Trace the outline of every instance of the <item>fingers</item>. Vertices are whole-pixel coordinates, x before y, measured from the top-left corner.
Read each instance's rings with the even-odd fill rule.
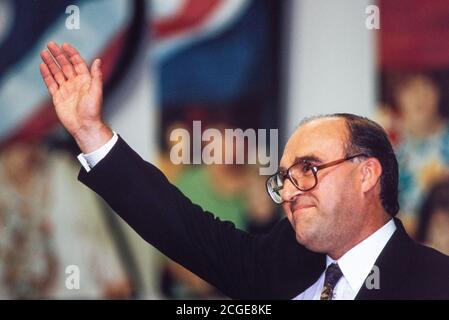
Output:
[[[64,52],[67,56],[72,64],[77,74],[89,74],[89,70],[86,63],[82,57],[80,55],[77,50],[70,45],[66,43],[62,44],[62,48]]]
[[[65,77],[58,65],[55,62],[52,56],[49,51],[45,50],[41,52],[41,57],[44,62],[58,84],[61,85],[66,81]]]
[[[52,96],[55,94],[59,87],[57,83],[53,77],[49,69],[45,63],[41,63],[40,66],[40,71],[43,79],[48,89],[48,90]]]
[[[49,42],[47,46],[51,53],[58,63],[63,73],[67,79],[70,79],[76,76],[75,70],[71,63],[70,63],[65,55],[64,51],[55,43],[53,42]]]
[[[92,82],[89,90],[91,94],[95,95],[96,96],[100,96],[102,93],[102,73],[100,68],[101,66],[101,61],[100,59],[96,59],[93,63],[91,68]]]
[[[41,52],[41,56],[44,63],[40,64],[40,70],[45,83],[52,96],[64,84],[67,79],[69,80],[79,75],[87,75],[92,77],[92,82],[89,90],[93,94],[101,97],[102,91],[102,74],[100,68],[101,62],[98,58],[93,63],[90,72],[86,63],[77,50],[65,42],[60,48],[55,42],[49,42],[47,46],[49,50],[45,50]]]

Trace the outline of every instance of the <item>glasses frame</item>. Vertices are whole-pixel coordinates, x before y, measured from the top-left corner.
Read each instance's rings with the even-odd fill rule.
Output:
[[[324,164],[318,165],[313,165],[308,161],[302,160],[294,163],[287,169],[285,173],[278,171],[274,174],[268,177],[266,181],[266,185],[267,191],[271,199],[276,203],[280,204],[285,201],[279,203],[275,201],[271,195],[269,188],[269,180],[277,175],[280,175],[284,182],[288,178],[292,184],[299,190],[305,192],[309,191],[316,187],[318,183],[318,179],[317,174],[320,170],[334,166],[353,159],[359,157],[368,157],[367,154],[359,153],[354,155],[348,156],[344,158],[332,161]],[[291,168],[292,168],[300,163],[304,163],[309,164],[315,180],[315,182],[312,187],[306,189],[302,189],[296,184],[292,178],[291,173]],[[283,186],[279,188],[272,191],[276,192],[283,189]]]

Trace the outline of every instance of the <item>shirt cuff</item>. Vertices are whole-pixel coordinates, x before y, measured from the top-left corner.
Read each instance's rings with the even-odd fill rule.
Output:
[[[81,164],[87,172],[88,172],[105,157],[114,146],[118,140],[118,136],[115,131],[114,133],[113,131],[113,137],[105,144],[98,149],[90,153],[86,154],[82,153],[77,156],[77,157]]]

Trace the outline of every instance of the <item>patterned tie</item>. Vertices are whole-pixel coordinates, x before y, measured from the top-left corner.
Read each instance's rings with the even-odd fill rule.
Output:
[[[336,285],[342,276],[343,275],[337,263],[333,263],[328,266],[325,273],[325,277],[323,289],[321,293],[320,300],[332,300],[333,298],[333,291]]]

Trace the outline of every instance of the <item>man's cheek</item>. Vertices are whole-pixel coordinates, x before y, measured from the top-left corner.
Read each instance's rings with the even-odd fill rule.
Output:
[[[285,201],[282,205],[283,209],[283,212],[287,217],[290,213],[291,215],[290,205],[289,203],[285,203]]]
[[[292,212],[289,207],[284,205],[283,208],[283,212],[284,214],[290,222],[291,224],[292,222]]]

